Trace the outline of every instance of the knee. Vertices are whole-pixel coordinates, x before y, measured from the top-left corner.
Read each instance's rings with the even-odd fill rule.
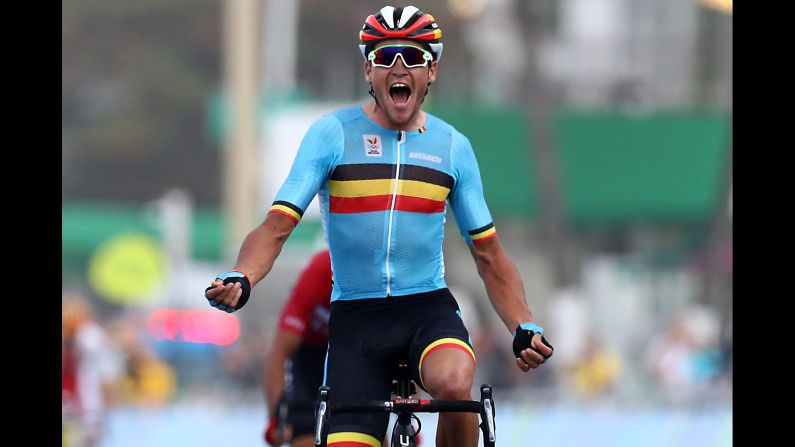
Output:
[[[452,400],[460,400],[471,399],[472,375],[462,370],[450,370],[448,371],[441,371],[429,374],[425,384],[428,391],[435,399]]]

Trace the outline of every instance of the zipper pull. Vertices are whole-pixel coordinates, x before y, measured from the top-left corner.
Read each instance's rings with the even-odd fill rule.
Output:
[[[401,130],[399,130],[397,134],[397,136],[399,143],[403,143],[405,140],[405,132]]]

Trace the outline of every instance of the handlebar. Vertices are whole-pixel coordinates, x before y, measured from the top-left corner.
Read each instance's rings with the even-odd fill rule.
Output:
[[[480,413],[482,406],[481,402],[477,401],[461,400],[431,400],[409,399],[395,399],[390,401],[376,401],[369,403],[348,405],[330,406],[330,414],[341,413],[362,413],[383,411],[384,412],[399,412],[403,411],[417,413],[460,412]]]

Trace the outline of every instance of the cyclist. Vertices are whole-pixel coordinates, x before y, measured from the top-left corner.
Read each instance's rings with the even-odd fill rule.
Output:
[[[436,74],[442,51],[441,30],[433,17],[412,6],[400,7],[385,6],[365,20],[358,45],[365,59],[363,69],[373,100],[363,105],[340,109],[318,119],[306,132],[290,173],[278,192],[264,222],[249,233],[242,244],[234,270],[219,274],[204,293],[212,306],[231,313],[247,302],[251,288],[268,274],[283,245],[314,196],[318,194],[333,274],[329,336],[324,383],[331,388],[331,399],[338,402],[358,402],[389,398],[393,364],[407,357],[413,380],[436,399],[470,400],[476,358],[456,302],[445,283],[442,243],[447,205],[451,207],[461,234],[467,243],[495,311],[513,334],[517,367],[526,372],[541,365],[552,353],[526,302],[522,281],[514,264],[501,245],[484,199],[478,165],[468,139],[446,122],[420,109]],[[388,414],[331,414],[328,446],[350,445],[379,447],[387,429]],[[444,413],[439,415],[437,446],[475,447],[478,441],[477,415],[469,413]]]
[[[272,346],[268,354],[264,377],[264,387],[269,419],[264,435],[266,442],[276,447],[285,442],[291,442],[293,447],[310,447],[314,445],[314,408],[318,387],[322,384],[325,358],[328,341],[328,323],[332,282],[331,265],[328,250],[323,250],[312,257],[301,273],[282,311]],[[280,427],[280,422],[287,425]]]
[[[314,445],[314,411],[318,388],[323,382],[324,363],[328,341],[328,325],[332,280],[329,252],[325,249],[315,254],[302,271],[282,311],[272,346],[268,354],[264,378],[265,399],[270,417],[264,432],[264,438],[269,445],[278,446],[285,442],[291,442],[292,447],[310,447]]]

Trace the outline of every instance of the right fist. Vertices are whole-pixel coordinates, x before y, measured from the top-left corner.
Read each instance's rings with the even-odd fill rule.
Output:
[[[243,307],[247,302],[250,296],[251,287],[251,283],[247,275],[238,271],[234,271],[220,274],[216,278],[214,282],[221,281],[223,286],[236,283],[240,283],[240,295],[235,306],[221,303],[217,300],[219,293],[209,294],[207,293],[217,288],[221,288],[221,285],[212,285],[205,289],[205,297],[211,306],[227,312],[231,313]]]

